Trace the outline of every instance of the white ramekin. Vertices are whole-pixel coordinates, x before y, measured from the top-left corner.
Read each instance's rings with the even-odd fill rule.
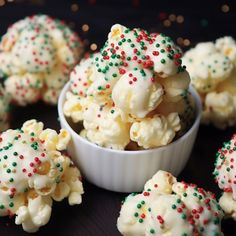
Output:
[[[175,141],[166,146],[148,150],[132,151],[123,151],[104,148],[96,145],[83,138],[72,129],[65,117],[63,113],[63,105],[65,101],[66,93],[69,89],[70,83],[67,83],[61,92],[58,103],[58,110],[61,127],[68,130],[72,137],[72,139],[67,150],[73,159],[78,165],[84,177],[90,182],[105,189],[120,192],[138,192],[142,190],[145,183],[150,178],[159,170],[165,170],[171,172],[175,177],[179,174],[185,166],[190,155],[198,131],[201,115],[201,102],[199,97],[195,90],[192,87],[190,90],[196,102],[196,118],[191,128],[185,134]]]

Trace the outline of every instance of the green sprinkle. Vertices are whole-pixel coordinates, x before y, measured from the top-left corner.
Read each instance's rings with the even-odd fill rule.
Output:
[[[176,209],[176,205],[174,203],[172,206],[172,209]]]
[[[150,229],[150,233],[153,234],[155,233],[155,230],[154,229]]]
[[[9,182],[13,183],[11,182],[14,182],[14,180],[15,179],[11,178],[10,177]]]
[[[141,204],[137,204],[137,208],[139,209],[143,206]]]
[[[16,161],[15,163],[14,161],[12,164],[13,167],[16,167],[17,165]]]
[[[57,168],[60,167],[60,163],[57,163],[56,166]]]
[[[161,63],[164,64],[166,62],[165,59],[161,59]]]
[[[139,223],[143,223],[143,219],[139,219]]]

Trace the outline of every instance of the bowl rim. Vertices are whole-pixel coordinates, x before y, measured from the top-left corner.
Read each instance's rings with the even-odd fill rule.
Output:
[[[202,108],[202,103],[200,97],[197,92],[195,88],[191,85],[189,86],[189,90],[193,96],[196,104],[196,116],[194,121],[190,129],[183,135],[179,138],[172,142],[164,146],[159,147],[145,150],[121,150],[113,149],[102,147],[89,141],[82,137],[71,128],[65,117],[63,110],[63,105],[65,101],[66,92],[69,90],[69,86],[71,85],[71,81],[68,81],[63,88],[59,96],[57,108],[60,121],[61,122],[63,123],[68,131],[79,140],[84,143],[95,148],[105,151],[113,153],[117,153],[128,154],[128,155],[133,154],[150,153],[162,150],[178,144],[179,143],[183,140],[184,140],[199,126],[201,118]]]

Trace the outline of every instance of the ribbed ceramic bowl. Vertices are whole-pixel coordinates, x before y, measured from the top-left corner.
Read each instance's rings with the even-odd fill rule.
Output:
[[[88,141],[73,130],[63,114],[63,105],[65,101],[66,93],[69,89],[70,84],[67,82],[60,95],[58,105],[58,110],[61,127],[67,129],[73,138],[69,145],[68,151],[72,158],[78,165],[84,177],[90,182],[105,189],[120,192],[137,192],[142,190],[145,183],[150,178],[159,170],[165,170],[170,172],[176,176],[180,173],[185,166],[188,160],[195,141],[199,126],[201,114],[201,101],[194,89],[190,89],[196,103],[196,117],[192,126],[185,134],[175,141],[166,146],[148,150],[130,151],[123,151],[104,148],[96,145]]]

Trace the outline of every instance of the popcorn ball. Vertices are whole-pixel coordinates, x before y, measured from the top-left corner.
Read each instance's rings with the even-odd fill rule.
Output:
[[[215,167],[214,174],[215,180],[219,187],[219,188],[223,190],[223,194],[219,201],[220,204],[222,208],[225,212],[226,216],[231,217],[235,220],[236,220],[236,170],[235,166],[236,158],[235,154],[236,146],[236,135],[234,134],[230,141],[224,143],[223,147],[217,152],[216,157]]]
[[[139,194],[135,193],[129,195],[125,200],[121,208],[120,215],[117,221],[117,226],[122,235],[129,236],[147,236],[155,235],[160,236],[164,235],[185,236],[189,235],[208,236],[216,235],[223,236],[221,229],[221,220],[223,216],[223,211],[212,193],[208,192],[203,189],[198,187],[194,184],[188,184],[184,182],[177,182],[176,178],[169,173],[164,171],[159,171],[145,184],[143,192]]]
[[[215,126],[222,129],[236,124],[236,86],[235,82],[236,72],[236,41],[231,37],[227,36],[218,39],[214,42],[206,42],[197,44],[195,47],[186,52],[183,58],[183,62],[186,66],[191,78],[192,83],[199,93],[202,99],[203,105],[203,111],[202,122],[207,124],[211,123]]]
[[[1,85],[0,86],[0,132],[5,131],[9,126],[9,109],[10,97],[5,91]]]
[[[77,34],[70,29],[63,22],[45,15],[34,15],[19,21],[10,26],[0,43],[0,76],[6,78],[5,85],[6,91],[12,95],[12,100],[19,105],[24,106],[28,104],[36,102],[41,99],[50,104],[56,104],[60,91],[69,78],[69,74],[71,70],[81,57],[83,45]]]
[[[189,126],[184,120],[188,120],[191,125],[194,115],[194,103],[190,101],[192,96],[188,91],[190,79],[188,73],[185,68],[181,63],[181,52],[171,39],[163,34],[150,34],[144,30],[140,29],[130,29],[121,25],[117,24],[112,27],[107,40],[100,52],[92,55],[88,58],[84,58],[74,69],[71,73],[70,78],[70,89],[67,93],[63,109],[66,117],[71,118],[72,122],[79,123],[83,123],[82,136],[87,138],[90,141],[100,146],[108,148],[124,150],[128,146],[135,146],[137,143],[137,149],[144,149],[153,148],[165,145],[173,141],[177,133],[186,131]]]
[[[35,120],[29,120],[24,123],[21,129],[14,130],[10,129],[4,132],[0,136],[0,216],[11,216],[16,215],[15,219],[15,223],[19,225],[22,224],[23,229],[28,232],[36,232],[42,226],[48,223],[51,215],[53,200],[61,201],[68,196],[69,205],[80,204],[82,200],[83,188],[81,181],[81,176],[79,171],[74,165],[72,161],[63,152],[67,147],[70,137],[67,131],[62,129],[59,134],[55,131],[51,129],[43,129],[43,123]]]

